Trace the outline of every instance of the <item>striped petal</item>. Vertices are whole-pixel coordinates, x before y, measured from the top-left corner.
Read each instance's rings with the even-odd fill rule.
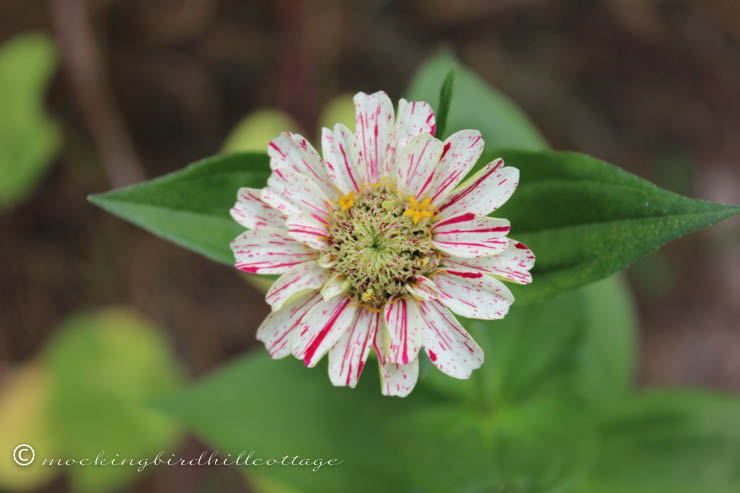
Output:
[[[367,183],[374,183],[383,177],[385,155],[394,121],[394,111],[392,103],[384,91],[380,91],[369,95],[361,92],[354,96],[356,115],[355,137],[357,142],[359,167],[365,169],[362,173]]]
[[[382,395],[404,397],[410,394],[414,387],[418,379],[419,367],[419,357],[415,358],[408,364],[404,365],[390,362],[385,356],[389,345],[389,336],[386,328],[382,324],[377,328],[375,340],[373,345],[378,358],[381,388]]]
[[[438,289],[432,280],[423,276],[418,276],[415,283],[406,285],[406,290],[414,297],[421,300],[430,300],[437,299],[440,294]]]
[[[498,278],[520,284],[528,284],[533,280],[530,272],[535,262],[535,257],[532,251],[523,244],[510,238],[507,249],[497,255],[475,258],[463,258],[443,255],[442,264],[457,270],[480,272],[493,275]]]
[[[431,186],[437,165],[443,150],[443,143],[429,134],[421,134],[416,137],[406,146],[402,150],[396,164],[394,176],[398,180],[396,185],[401,192],[419,198],[426,195],[432,190]]]
[[[305,175],[290,168],[275,169],[268,179],[268,188],[282,199],[289,202],[293,207],[301,212],[309,214],[321,222],[327,222],[330,208],[329,199],[314,181]],[[280,209],[281,202],[273,203],[274,197],[273,193],[267,194],[263,191],[262,199],[273,207]],[[290,210],[285,214],[294,215]]]
[[[328,229],[328,223],[318,218],[306,213],[302,213],[294,216],[290,216],[285,223],[289,236],[315,250],[324,251],[328,249],[328,243],[327,239]]]
[[[353,324],[329,351],[329,374],[332,384],[336,386],[347,386],[354,388],[358,382],[373,343],[378,326],[382,323],[381,314],[361,309]]]
[[[266,295],[266,301],[271,307],[273,312],[280,310],[283,305],[293,296],[306,290],[315,290],[321,287],[327,280],[326,270],[320,267],[316,261],[310,261],[295,266],[280,276],[271,286]]]
[[[473,167],[480,157],[484,148],[484,142],[479,131],[473,130],[461,130],[450,136],[444,143],[442,156],[436,170],[434,181],[429,194],[432,199],[432,205],[439,207]]]
[[[468,212],[483,216],[490,214],[506,202],[516,189],[519,178],[519,169],[511,167],[503,167],[503,159],[497,159],[487,165],[467,181],[457,190],[453,192],[443,205],[439,207],[440,213],[445,217],[451,217]]]
[[[471,272],[447,270],[436,274],[433,279],[441,293],[439,300],[457,314],[468,318],[485,319],[502,319],[515,299],[507,287],[499,280],[479,272]]]
[[[419,310],[418,302],[414,300],[400,299],[385,305],[384,315],[389,337],[389,343],[386,358],[389,362],[406,365],[416,358],[421,347],[424,323]]]
[[[281,195],[279,191],[266,187],[261,192],[261,200],[285,216],[294,215],[298,215],[302,213],[302,210],[296,206],[289,200]]]
[[[287,235],[284,231],[273,228],[262,228],[244,232],[231,242],[231,248],[234,254],[236,268],[246,272],[258,274],[282,274],[294,266],[312,260],[316,254]]]
[[[261,190],[252,188],[242,187],[237,194],[237,201],[230,211],[231,216],[241,225],[248,229],[255,229],[261,227],[282,227],[286,218],[277,210],[271,207],[261,200]]]
[[[460,257],[475,257],[488,256],[503,252],[507,247],[509,242],[506,236],[510,229],[509,222],[504,219],[492,218],[476,215],[471,212],[437,222],[432,226],[431,231],[433,238],[433,243],[436,248],[448,254]]]
[[[272,170],[290,168],[312,179],[325,194],[331,194],[334,190],[328,176],[322,159],[310,143],[301,135],[284,132],[268,144],[268,154],[270,158],[270,165]]]
[[[473,370],[479,368],[484,360],[484,354],[482,350],[447,308],[436,301],[431,302],[422,302],[420,308],[426,323],[424,333],[424,348],[432,363],[444,373],[454,378],[465,379],[469,378]]]
[[[322,151],[328,175],[334,184],[341,190],[342,194],[346,194],[352,191],[359,192],[363,183],[362,169],[358,166],[357,144],[354,134],[345,126],[341,124],[336,124],[333,131],[326,128],[322,128]]]
[[[277,359],[287,356],[291,351],[291,337],[294,330],[299,327],[306,314],[318,304],[323,301],[317,291],[301,295],[284,305],[282,309],[268,315],[257,330],[257,340],[263,342],[271,358]]]
[[[396,158],[403,148],[407,146],[412,139],[421,134],[427,134],[434,135],[436,128],[434,112],[429,104],[425,102],[409,102],[402,98],[399,100],[398,111],[395,124],[391,133],[388,149],[385,158],[385,176],[391,176],[396,166]]]
[[[303,360],[305,365],[309,367],[315,366],[318,362],[341,337],[344,333],[353,323],[358,313],[359,308],[351,304],[349,297],[337,297],[330,301],[317,304],[304,318],[298,330],[294,331],[292,338],[292,351],[294,356]]]

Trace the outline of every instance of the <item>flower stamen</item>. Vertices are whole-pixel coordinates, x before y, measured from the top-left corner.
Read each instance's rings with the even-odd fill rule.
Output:
[[[420,202],[418,202],[412,194],[408,196],[409,205],[408,209],[405,211],[404,216],[411,216],[415,225],[422,219],[427,218],[432,218],[434,215],[434,208],[431,204],[431,198],[427,198]]]
[[[354,204],[354,189],[345,195],[339,197],[338,204],[343,212],[344,211],[350,209]]]

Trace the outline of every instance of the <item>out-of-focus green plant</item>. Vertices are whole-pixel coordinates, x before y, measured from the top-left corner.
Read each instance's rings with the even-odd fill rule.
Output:
[[[298,123],[288,115],[275,109],[262,109],[248,115],[236,125],[227,138],[223,146],[223,152],[228,153],[248,151],[265,151],[271,139],[282,132],[287,131],[300,133],[301,129]]]
[[[490,491],[557,492],[677,491],[687,493],[738,491],[739,487],[740,439],[732,432],[721,438],[721,429],[733,429],[738,399],[685,392],[634,392],[635,322],[627,290],[616,273],[666,242],[740,212],[740,208],[689,199],[657,187],[615,167],[581,154],[549,152],[542,137],[516,106],[458,63],[454,82],[439,92],[454,61],[446,54],[424,63],[410,87],[408,99],[445,103],[448,92],[454,94],[447,115],[445,134],[464,128],[480,128],[487,145],[487,156],[500,155],[521,170],[521,187],[501,213],[512,220],[513,236],[530,244],[538,257],[533,284],[516,293],[519,301],[503,321],[463,321],[485,351],[487,362],[466,382],[454,381],[422,366],[419,387],[404,400],[381,398],[368,371],[355,391],[327,386],[322,370],[307,370],[297,361],[270,361],[264,352],[249,355],[191,387],[162,398],[159,406],[226,454],[254,449],[263,458],[294,456],[343,460],[342,465],[318,473],[290,467],[247,468],[257,488],[267,492],[294,491],[486,492]],[[240,186],[264,187],[270,165],[265,153],[246,153],[212,158],[157,180],[91,197],[92,202],[151,231],[220,262],[233,263],[228,244],[240,229],[229,221],[228,211]],[[693,481],[679,481],[666,476],[688,463]],[[710,460],[697,460],[696,450],[706,450],[716,439],[722,453],[710,454]]]
[[[67,473],[76,491],[85,492],[109,491],[124,484],[137,474],[136,468],[129,466],[70,466],[44,465],[43,460],[94,459],[103,451],[106,459],[150,459],[161,449],[169,454],[178,437],[178,429],[171,420],[152,409],[148,403],[152,398],[177,389],[182,379],[182,373],[167,343],[150,323],[126,309],[116,308],[77,316],[70,319],[61,326],[38,360],[29,364],[13,376],[0,395],[0,448],[9,453],[19,444],[25,443],[35,448],[36,460],[29,466],[22,467],[8,460],[0,462],[0,486],[19,490],[36,487],[48,481],[54,474]]]
[[[60,131],[56,123],[46,115],[44,108],[44,98],[49,81],[56,68],[57,58],[53,42],[46,34],[32,33],[19,36],[0,46],[0,209],[10,208],[23,200],[31,193],[58,151],[61,142]]]

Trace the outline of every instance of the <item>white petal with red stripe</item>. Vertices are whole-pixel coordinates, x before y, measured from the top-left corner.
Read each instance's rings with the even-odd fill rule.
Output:
[[[522,243],[510,238],[507,250],[495,255],[476,258],[465,258],[443,255],[442,260],[443,264],[456,270],[475,271],[483,272],[518,284],[528,284],[533,280],[530,272],[535,262],[535,257],[532,251]]]
[[[274,312],[280,310],[284,303],[289,300],[293,296],[306,290],[316,290],[322,286],[327,280],[326,270],[320,267],[316,261],[310,261],[295,266],[280,276],[271,286],[266,295],[266,300]]]
[[[342,194],[346,194],[352,191],[359,192],[362,185],[364,168],[358,166],[357,142],[353,133],[342,124],[336,124],[333,130],[322,128],[322,150],[325,164],[328,175],[334,184],[341,190]]]
[[[317,305],[323,302],[318,292],[313,292],[301,295],[288,302],[282,309],[268,315],[257,330],[257,339],[264,343],[265,347],[272,358],[281,358],[290,354],[292,334],[300,325],[306,314]]]
[[[418,358],[406,365],[402,365],[394,363],[388,363],[381,365],[380,369],[381,383],[381,391],[383,395],[390,396],[405,397],[409,395],[415,386],[418,379],[419,369],[419,361]]]
[[[268,179],[268,188],[273,192],[299,210],[312,216],[322,222],[327,222],[330,208],[329,199],[313,180],[291,168],[275,169]],[[262,199],[274,207],[279,208],[280,203],[272,204],[273,196],[263,192]],[[295,215],[291,211],[287,211],[285,215]]]
[[[395,161],[402,149],[415,137],[424,133],[434,135],[436,128],[434,112],[428,103],[415,101],[409,102],[402,98],[399,100],[398,111],[395,124],[391,133],[388,149],[385,158],[385,176],[391,176],[391,172],[396,166]]]
[[[289,236],[315,250],[324,251],[328,249],[328,243],[327,239],[328,229],[328,223],[321,218],[315,217],[306,213],[289,216],[285,223]]]
[[[519,178],[519,169],[512,167],[503,167],[503,159],[497,159],[487,165],[452,193],[443,205],[439,207],[440,214],[444,217],[453,217],[463,213],[470,212],[480,215],[485,216],[496,210],[508,200],[517,187]]]
[[[439,207],[473,167],[478,160],[484,148],[484,142],[479,131],[473,130],[462,130],[453,134],[444,142],[442,155],[436,171],[434,181],[429,195],[432,199],[432,205]]]
[[[437,299],[440,295],[437,287],[432,280],[423,276],[418,276],[415,283],[406,285],[406,290],[413,296],[418,299],[425,300],[430,300]]]
[[[424,333],[424,348],[433,364],[444,373],[455,378],[466,379],[470,377],[472,371],[480,367],[485,359],[483,351],[452,314],[449,310],[437,301],[432,302],[422,302],[420,308],[426,323]]]
[[[231,242],[231,248],[234,254],[236,268],[250,273],[263,274],[282,274],[294,266],[314,259],[316,254],[287,235],[285,231],[273,228],[261,228],[244,232]]]
[[[416,358],[421,347],[424,323],[416,300],[400,299],[394,302],[386,304],[384,310],[384,317],[388,331],[389,343],[386,358],[391,363],[407,364]]]
[[[480,319],[500,319],[504,317],[514,300],[513,295],[503,283],[491,276],[478,272],[472,272],[448,270],[438,273],[433,279],[441,293],[439,300],[456,313],[464,317]]]
[[[349,297],[341,296],[327,302],[319,303],[305,316],[299,328],[294,331],[292,338],[292,351],[294,356],[303,360],[306,366],[313,367],[334,344],[338,342],[344,333],[353,323],[360,309],[351,304]]]
[[[266,187],[261,190],[261,198],[268,206],[273,208],[283,215],[285,216],[302,214],[302,210],[296,206],[289,200],[280,194],[279,190],[274,190],[268,187]]]
[[[429,134],[421,134],[416,137],[406,146],[402,150],[397,160],[393,175],[397,179],[396,186],[402,192],[420,199],[430,194],[436,168],[443,150],[443,143]]]
[[[382,314],[362,309],[352,325],[329,351],[329,364],[328,371],[332,384],[336,386],[347,386],[354,388],[358,382],[373,343],[378,326],[382,323]]]
[[[325,194],[331,194],[334,190],[328,176],[322,159],[305,137],[287,132],[283,132],[269,143],[268,148],[271,169],[278,169],[291,168],[313,180]]]
[[[413,389],[418,379],[419,367],[419,357],[415,358],[408,364],[404,365],[390,362],[385,356],[388,347],[390,342],[388,332],[382,323],[378,327],[373,345],[378,358],[381,388],[382,395],[403,397],[407,396]]]
[[[384,91],[380,91],[369,95],[361,92],[354,96],[356,115],[355,137],[357,142],[359,167],[364,169],[362,174],[367,183],[374,183],[383,177],[385,157],[391,131],[394,121],[394,113],[393,104]]]
[[[507,247],[509,242],[506,236],[511,228],[508,220],[475,215],[471,212],[439,221],[432,226],[431,231],[433,238],[433,243],[436,248],[451,255],[462,257],[476,257],[493,255],[504,251]]]
[[[261,189],[242,187],[237,194],[237,201],[230,211],[231,216],[241,225],[248,229],[255,229],[261,227],[282,227],[284,223],[285,217],[277,210],[271,207],[261,200]]]

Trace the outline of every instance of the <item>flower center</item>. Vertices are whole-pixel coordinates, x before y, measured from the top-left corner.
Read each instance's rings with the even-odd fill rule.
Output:
[[[333,211],[330,220],[328,240],[330,244],[329,256],[333,263],[330,268],[332,275],[341,274],[349,283],[349,296],[371,308],[380,308],[393,297],[408,294],[405,288],[406,284],[414,284],[417,277],[430,275],[436,268],[439,262],[437,253],[433,246],[429,229],[429,215],[420,216],[418,203],[408,201],[390,185],[378,183],[364,188],[357,194],[348,195],[339,199],[340,207]],[[410,209],[418,212],[409,214]]]

